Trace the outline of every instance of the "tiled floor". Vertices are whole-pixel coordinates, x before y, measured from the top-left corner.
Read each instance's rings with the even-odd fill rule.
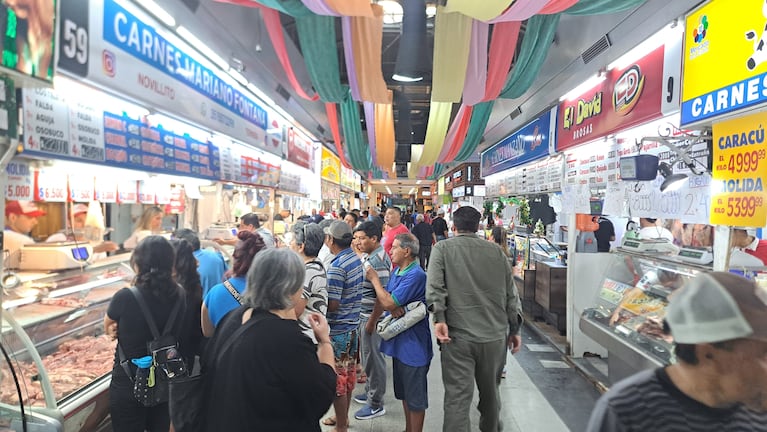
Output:
[[[524,347],[516,356],[509,356],[507,364],[507,378],[501,382],[501,392],[503,404],[502,417],[505,431],[532,431],[551,432],[584,430],[591,410],[599,394],[594,387],[563,359],[560,353],[529,329],[524,329],[523,334]],[[353,413],[362,406],[352,401],[350,431],[389,432],[402,432],[405,426],[401,402],[394,400],[390,375],[385,400],[386,415],[370,420],[361,421],[353,418]],[[444,389],[442,385],[439,352],[435,344],[435,354],[429,373],[429,408],[426,413],[424,432],[442,432],[443,403]],[[473,407],[471,413],[472,431],[478,431],[479,414]],[[355,394],[364,391],[364,384],[358,384]],[[323,431],[331,431],[332,427],[323,427]],[[473,406],[476,406],[477,396],[476,392]],[[334,414],[331,407],[329,415]]]

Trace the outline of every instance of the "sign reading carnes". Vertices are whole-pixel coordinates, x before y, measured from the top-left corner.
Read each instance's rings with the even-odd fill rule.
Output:
[[[683,81],[681,119],[682,126],[715,119],[729,113],[767,103],[767,24],[767,3],[763,0],[740,0],[736,2],[721,0],[713,0],[687,16],[685,22],[685,41],[683,55]]]
[[[672,40],[652,51],[644,57],[622,69],[613,69],[609,71],[604,81],[585,93],[562,103],[559,108],[556,149],[561,151],[652,120],[672,112],[678,99],[679,65],[678,51],[681,44],[681,38],[677,41]],[[673,56],[678,56],[675,62]]]

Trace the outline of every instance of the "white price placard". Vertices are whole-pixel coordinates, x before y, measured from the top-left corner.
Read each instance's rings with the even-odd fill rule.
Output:
[[[70,174],[68,177],[69,185],[69,191],[70,201],[81,202],[89,202],[93,200],[95,196],[95,185],[93,176],[89,175]]]
[[[66,202],[68,197],[66,176],[59,172],[41,170],[37,172],[37,188],[35,192],[35,200],[47,202]]]
[[[100,202],[105,203],[117,203],[117,183],[115,180],[111,179],[98,178],[96,181],[95,194],[95,199]]]
[[[33,171],[27,163],[16,161],[11,161],[6,168],[7,181],[6,192],[6,199],[13,200],[30,201],[34,199],[34,184]]]
[[[138,196],[137,181],[133,180],[127,181],[122,181],[117,184],[117,202],[120,203],[127,203],[125,204],[136,203],[138,200]]]
[[[155,185],[151,182],[142,180],[138,182],[138,202],[142,204],[156,204],[156,196]]]

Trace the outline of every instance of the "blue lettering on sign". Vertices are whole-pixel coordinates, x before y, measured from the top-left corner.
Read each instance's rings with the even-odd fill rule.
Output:
[[[104,39],[144,62],[178,80],[231,111],[262,129],[267,129],[267,114],[265,110],[241,92],[218,77],[215,73],[169,42],[156,32],[154,28],[142,22],[112,0],[104,0]]]
[[[549,153],[551,111],[547,110],[544,114],[539,117],[485,151],[481,155],[482,178],[534,160],[546,157]]]
[[[767,102],[767,72],[722,88],[683,102],[681,110],[681,125],[684,125],[708,119],[741,109],[761,104]]]
[[[761,178],[757,177],[758,178],[732,179],[722,181],[720,191],[725,193],[744,192],[763,192],[764,190]]]

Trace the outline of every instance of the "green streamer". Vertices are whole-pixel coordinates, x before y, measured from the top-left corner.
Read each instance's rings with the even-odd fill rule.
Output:
[[[346,94],[348,94],[348,88],[341,84],[339,63],[336,40],[335,18],[330,16],[313,15],[296,18],[296,25],[300,44],[307,70],[314,88],[318,93],[322,102],[342,103]]]
[[[569,15],[600,15],[620,12],[637,7],[647,0],[580,0],[580,1],[563,12]]]
[[[483,102],[475,105],[473,109],[469,127],[463,144],[459,152],[456,156],[455,160],[459,161],[463,161],[470,158],[475,151],[483,135],[491,114],[494,104],[494,100]]]
[[[312,15],[314,13],[309,9],[299,0],[257,0],[258,3],[286,14],[295,17],[300,17]]]
[[[531,87],[538,75],[551,47],[554,36],[560,20],[561,14],[536,15],[529,19],[516,64],[513,68],[499,97],[509,99],[519,98]]]
[[[346,147],[349,153],[349,160],[354,169],[365,171],[370,170],[372,163],[372,158],[369,151],[369,147],[363,136],[360,120],[359,106],[352,98],[350,92],[347,92],[346,98],[341,104],[341,116],[345,139]]]

